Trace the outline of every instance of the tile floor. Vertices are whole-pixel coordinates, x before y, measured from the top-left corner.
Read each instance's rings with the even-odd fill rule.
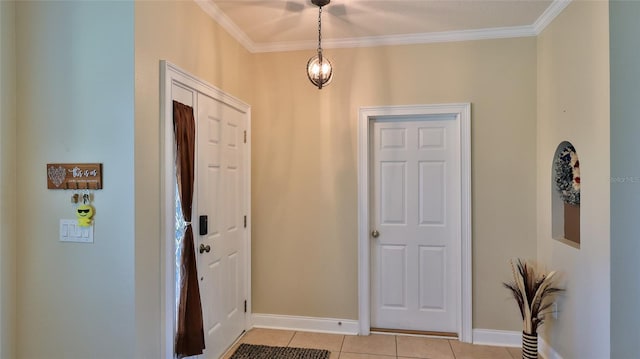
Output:
[[[521,359],[521,348],[510,348],[467,344],[454,340],[429,338],[413,336],[374,334],[367,336],[358,336],[266,329],[255,328],[246,333],[239,341],[223,358],[228,359],[240,343],[265,345],[323,349],[331,351],[331,359],[412,359],[416,358],[425,359]]]

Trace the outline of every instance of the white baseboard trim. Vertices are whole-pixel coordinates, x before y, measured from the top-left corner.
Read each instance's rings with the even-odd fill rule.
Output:
[[[517,331],[492,330],[488,329],[473,329],[473,344],[487,345],[509,347],[521,347],[522,343],[522,333]]]
[[[538,352],[546,359],[563,359],[554,349],[554,348],[549,345],[543,338],[539,336],[538,339]]]
[[[329,318],[308,317],[266,314],[254,314],[252,316],[253,327],[260,328],[295,330],[314,332],[350,335],[357,335],[359,330],[359,325],[357,320],[352,320]]]
[[[473,329],[473,344],[488,345],[508,347],[522,347],[522,333],[517,331],[490,330],[486,329]],[[538,336],[538,351],[543,359],[564,359],[540,336]]]

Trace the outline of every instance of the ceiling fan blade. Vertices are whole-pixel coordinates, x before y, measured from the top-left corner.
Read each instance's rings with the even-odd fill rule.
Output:
[[[346,6],[343,4],[337,4],[335,5],[327,6],[326,11],[333,16],[340,17],[345,17],[347,14]]]
[[[302,12],[305,8],[305,4],[301,2],[293,1],[287,1],[285,4],[285,9],[290,12]]]

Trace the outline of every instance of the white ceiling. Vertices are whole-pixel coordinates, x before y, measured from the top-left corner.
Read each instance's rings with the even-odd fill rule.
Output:
[[[322,25],[323,48],[348,47],[452,41],[525,36],[536,36],[571,0],[333,0],[323,8]],[[318,7],[312,4],[310,0],[195,0],[203,9],[227,30],[251,52],[261,52],[310,49],[317,47]]]

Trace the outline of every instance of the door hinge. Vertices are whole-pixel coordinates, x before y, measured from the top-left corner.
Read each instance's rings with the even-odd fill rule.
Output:
[[[244,300],[244,313],[247,313],[247,300]]]
[[[245,214],[244,219],[244,228],[247,228],[247,217]]]
[[[244,143],[247,143],[247,132],[248,131],[244,130]]]

